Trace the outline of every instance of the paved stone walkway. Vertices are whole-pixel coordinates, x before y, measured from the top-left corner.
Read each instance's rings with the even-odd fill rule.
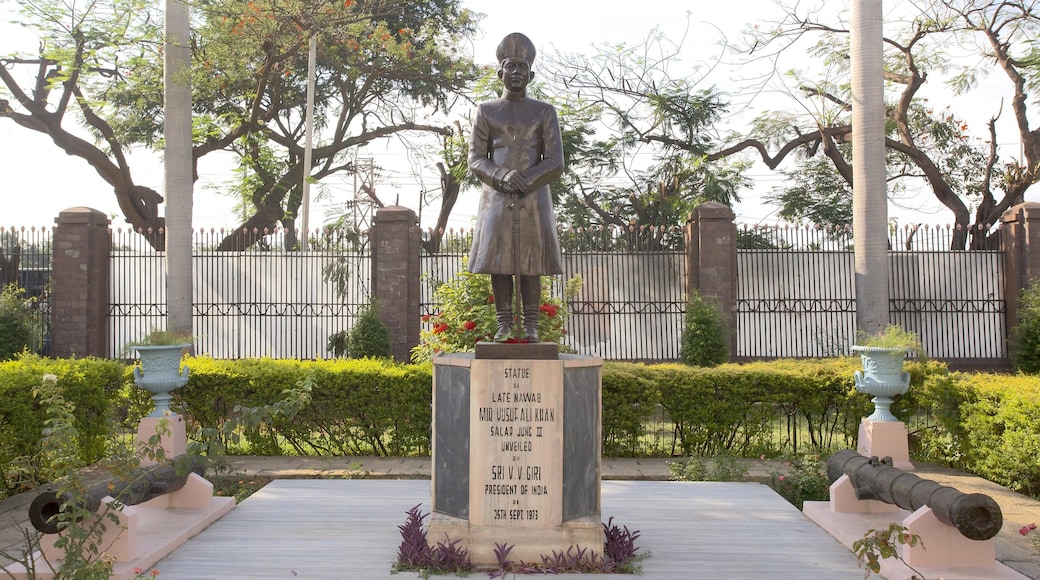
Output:
[[[430,458],[347,457],[339,458],[292,457],[234,457],[230,458],[230,473],[240,473],[244,477],[256,477],[277,479],[309,478],[429,479],[431,472]],[[1006,565],[1030,578],[1040,580],[1040,556],[1034,552],[1031,543],[1017,532],[1022,526],[1040,522],[1040,502],[978,477],[955,470],[933,465],[917,463],[915,474],[955,488],[965,493],[984,493],[994,498],[1001,508],[1005,524],[996,539],[997,558]],[[669,459],[604,458],[602,465],[602,477],[606,480],[653,480],[662,481],[670,479]],[[28,506],[35,494],[26,493],[0,501],[0,551],[15,552],[23,543],[23,530],[29,526],[27,516]],[[746,460],[746,471],[748,479],[767,480],[772,473],[783,470],[783,465],[777,461]]]

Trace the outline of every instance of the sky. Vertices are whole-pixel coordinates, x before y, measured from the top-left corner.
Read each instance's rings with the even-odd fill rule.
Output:
[[[464,6],[485,15],[480,25],[482,32],[468,44],[477,62],[493,63],[496,45],[510,32],[523,32],[532,39],[541,55],[554,51],[591,53],[591,46],[606,43],[640,44],[656,29],[674,40],[687,33],[682,60],[671,68],[674,74],[694,65],[715,62],[723,53],[722,44],[738,42],[742,29],[779,14],[773,0],[732,0],[728,2],[677,2],[673,0],[527,0],[518,3],[498,0],[463,0]],[[0,199],[4,200],[0,226],[50,226],[61,210],[78,206],[92,207],[113,217],[113,228],[126,226],[110,189],[83,160],[64,155],[45,136],[23,129],[6,119],[0,119]],[[438,187],[435,167],[426,168],[414,177],[391,142],[368,145],[366,152],[376,164],[390,167],[376,183],[376,193],[385,203],[406,206],[420,214],[423,228],[433,225],[440,202],[427,200]],[[227,160],[208,156],[200,164],[201,179],[194,189],[193,223],[196,228],[228,228],[240,223],[231,199],[215,190],[233,175]],[[742,192],[743,202],[734,206],[740,223],[776,222],[775,209],[763,203],[762,196],[781,183],[784,176],[760,166],[750,173],[756,186]],[[331,199],[312,201],[310,223],[313,228],[327,221],[330,206],[353,198],[354,184],[351,176],[333,176],[312,187],[312,195],[325,190]],[[136,181],[162,191],[163,180],[161,159],[153,153],[135,152],[132,167]],[[12,0],[0,0],[0,55],[35,44],[23,31],[9,24],[4,12],[12,10]],[[889,212],[898,219],[936,223],[950,222],[949,213],[938,212],[937,203],[925,195],[910,205],[921,206],[912,211],[891,206]],[[472,226],[478,192],[462,192],[448,227],[465,228]],[[707,80],[726,90],[754,74],[752,70],[719,65]],[[729,121],[738,127],[751,117],[739,109]],[[942,90],[941,85],[926,86],[924,93]],[[976,110],[962,101],[955,110]],[[770,96],[764,93],[755,99],[758,106]],[[727,54],[724,63],[735,59]],[[957,101],[945,94],[943,100]],[[985,117],[971,122],[985,123]]]

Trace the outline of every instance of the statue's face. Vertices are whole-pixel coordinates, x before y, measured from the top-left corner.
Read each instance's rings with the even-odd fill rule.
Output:
[[[507,58],[502,61],[498,75],[508,90],[514,92],[520,92],[524,90],[533,77],[530,66],[525,60],[512,58]]]

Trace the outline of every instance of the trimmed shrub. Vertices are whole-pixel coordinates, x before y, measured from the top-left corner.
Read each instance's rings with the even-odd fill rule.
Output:
[[[724,363],[728,360],[727,324],[718,302],[714,297],[701,296],[698,291],[693,290],[688,298],[680,349],[680,361],[688,365],[712,367]]]
[[[276,419],[262,429],[245,434],[247,452],[256,454],[345,455],[413,455],[427,453],[429,449],[432,395],[430,365],[401,365],[387,359],[339,359],[327,361],[308,361],[257,359],[234,361],[217,360],[207,357],[186,358],[192,374],[187,385],[173,392],[175,406],[193,419],[194,428],[218,426],[234,415],[234,407],[271,405],[282,399],[285,391],[307,376],[315,377],[311,399],[292,420]]]
[[[371,357],[376,358],[392,358],[392,350],[389,330],[379,317],[379,310],[375,304],[371,303],[363,308],[358,319],[349,334],[348,343],[348,355],[353,358]]]
[[[37,334],[32,324],[24,296],[24,289],[10,285],[0,289],[0,360],[12,359],[16,355],[28,349],[35,350],[38,342]]]
[[[1036,454],[1040,446],[1040,377],[957,373],[949,375],[932,377],[927,383],[921,400],[930,403],[932,413],[940,421],[940,429],[925,440],[927,450],[948,454],[946,463],[972,472],[1016,491],[1036,497],[1040,495],[1040,457]]]
[[[327,350],[338,357],[362,358],[366,357],[381,358],[392,358],[392,348],[389,330],[380,318],[377,306],[373,302],[362,307],[357,320],[349,331],[342,331],[332,334],[328,339]]]
[[[104,456],[110,435],[109,428],[114,393],[118,390],[122,373],[122,364],[116,361],[90,358],[65,360],[41,358],[35,355],[27,355],[14,360],[0,362],[0,476],[5,489],[11,491],[16,482],[8,480],[8,466],[17,458],[29,458],[35,476],[45,481],[52,467],[36,463],[46,419],[45,412],[34,398],[33,390],[40,385],[44,374],[52,374],[56,376],[64,399],[74,405],[74,413],[79,440],[75,442],[82,461],[89,464],[97,461]]]

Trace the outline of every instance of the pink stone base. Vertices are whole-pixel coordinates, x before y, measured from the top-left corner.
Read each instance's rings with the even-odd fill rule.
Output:
[[[842,544],[851,550],[854,542],[861,539],[870,529],[885,530],[893,523],[899,523],[922,538],[922,544],[914,548],[899,546],[899,554],[924,577],[948,580],[1024,580],[1026,577],[995,560],[994,540],[978,541],[965,538],[954,528],[937,521],[930,508],[924,507],[913,513],[899,508],[887,512],[868,511],[836,511],[832,494],[832,502],[804,502],[803,509],[804,514],[829,533]],[[916,573],[894,557],[882,561],[881,576],[890,580],[908,580]]]
[[[187,442],[185,421],[183,415],[169,415],[165,417],[143,417],[140,421],[136,439],[139,448],[147,445],[148,441],[158,433],[159,426],[161,421],[166,420],[165,430],[169,433],[163,433],[160,437],[159,445],[162,449],[166,458],[172,458],[185,454],[187,450]],[[151,460],[143,453],[140,462],[141,466],[155,465],[157,462]]]
[[[230,497],[212,497],[213,485],[193,472],[183,487],[177,491],[134,506],[125,506],[120,512],[113,512],[119,520],[118,525],[106,517],[106,531],[102,551],[116,558],[112,580],[135,579],[134,568],[150,570],[152,566],[190,538],[204,529],[235,507],[235,499]],[[27,580],[32,577],[41,580],[52,580],[55,575],[47,562],[59,562],[64,553],[53,546],[59,535],[44,535],[41,540],[41,553],[34,554],[35,576],[28,574],[23,566],[11,565],[10,574],[16,580]]]
[[[892,457],[894,467],[907,471],[911,471],[915,468],[909,460],[908,441],[908,432],[904,423],[899,421],[876,421],[863,417],[859,430],[857,452],[867,457],[876,456],[881,459],[887,456]]]

